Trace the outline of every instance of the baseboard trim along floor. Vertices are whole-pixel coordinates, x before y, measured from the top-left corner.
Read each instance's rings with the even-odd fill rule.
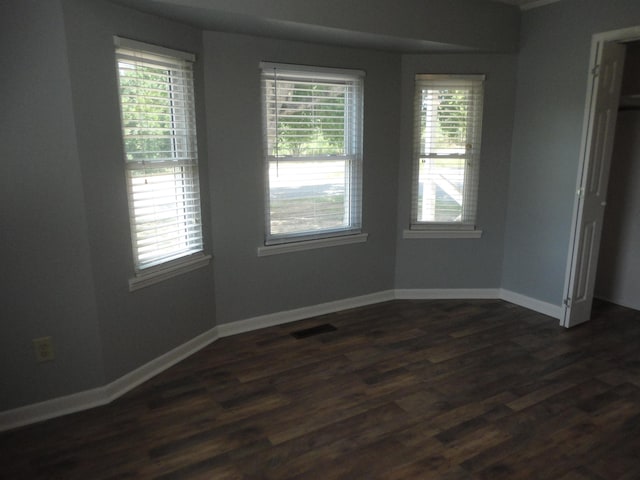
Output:
[[[507,290],[497,288],[493,289],[400,289],[384,291],[256,317],[230,323],[221,324],[145,364],[104,386],[5,411],[0,412],[0,432],[107,404],[163,371],[167,369],[220,338],[322,315],[396,299],[410,300],[441,299],[500,299],[555,318],[560,319],[562,314],[562,307],[544,302]]]

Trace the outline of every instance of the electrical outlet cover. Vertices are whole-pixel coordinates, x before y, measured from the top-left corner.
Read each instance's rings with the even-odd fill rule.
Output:
[[[54,360],[55,356],[53,346],[52,337],[42,337],[40,338],[33,339],[33,343],[35,351],[36,360],[39,362],[44,362]]]

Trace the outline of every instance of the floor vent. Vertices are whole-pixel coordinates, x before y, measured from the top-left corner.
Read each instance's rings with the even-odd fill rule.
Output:
[[[335,331],[338,329],[329,323],[320,325],[305,329],[296,331],[291,333],[292,336],[297,339],[301,339],[321,334]]]

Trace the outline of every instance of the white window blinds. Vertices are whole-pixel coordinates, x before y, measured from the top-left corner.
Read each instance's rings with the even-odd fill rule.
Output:
[[[412,205],[412,229],[474,229],[476,220],[478,179],[482,120],[484,75],[434,75],[418,74],[415,81],[414,120],[414,171]]]
[[[139,271],[202,251],[203,247],[197,157],[192,55],[116,37],[116,55],[130,217],[135,269]]]
[[[363,72],[265,63],[261,63],[263,96],[265,165],[267,187],[266,198],[266,245],[357,233],[361,227],[362,124]]]

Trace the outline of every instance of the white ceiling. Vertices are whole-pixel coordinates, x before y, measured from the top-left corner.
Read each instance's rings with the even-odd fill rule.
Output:
[[[265,6],[274,5],[283,0],[244,0],[240,2],[245,8],[235,9],[228,6],[239,0],[111,0],[109,1],[145,12],[176,20],[205,29],[319,43],[407,52],[461,52],[478,51],[477,46],[466,43],[457,44],[453,42],[446,43],[428,38],[409,36],[405,37],[396,33],[386,34],[377,31],[353,30],[346,28],[334,28],[323,23],[313,24],[288,19],[278,18],[277,11],[271,19],[264,16]],[[504,4],[499,7],[494,3],[490,11],[497,9],[511,19],[518,16],[514,9],[528,10],[560,1],[561,0],[477,0],[488,5],[493,2]],[[298,0],[288,0],[287,5]],[[357,0],[364,4],[368,0]],[[464,0],[459,0],[463,6]],[[510,8],[503,5],[513,5]],[[390,2],[394,0],[381,0]],[[417,0],[416,5],[422,0]]]

